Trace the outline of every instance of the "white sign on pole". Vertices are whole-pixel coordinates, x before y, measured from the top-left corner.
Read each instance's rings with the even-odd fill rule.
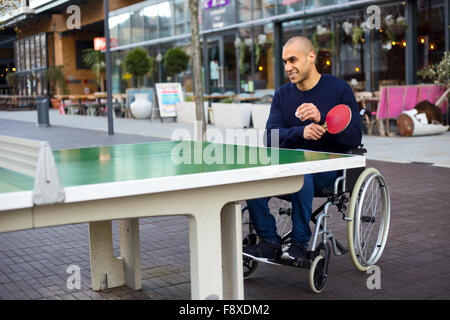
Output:
[[[176,102],[184,102],[184,98],[182,90],[182,87],[180,83],[156,83],[156,90],[159,108],[161,118],[162,117],[176,117]]]

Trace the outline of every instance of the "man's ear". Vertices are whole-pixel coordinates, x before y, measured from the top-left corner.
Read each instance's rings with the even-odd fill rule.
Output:
[[[308,56],[308,60],[313,63],[317,62],[316,61],[316,52],[313,50],[309,52]]]

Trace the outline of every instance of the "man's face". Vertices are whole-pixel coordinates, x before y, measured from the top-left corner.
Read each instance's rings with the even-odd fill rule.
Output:
[[[311,60],[314,57],[310,57],[310,54],[306,54],[298,44],[294,43],[284,47],[282,57],[285,67],[285,71],[289,78],[292,83],[296,84],[301,83],[306,80],[309,76],[311,72]]]

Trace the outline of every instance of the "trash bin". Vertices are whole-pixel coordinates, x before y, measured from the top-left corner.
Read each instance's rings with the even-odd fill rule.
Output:
[[[50,101],[48,97],[37,98],[37,107],[38,121],[37,125],[39,126],[43,126],[47,127],[50,126],[49,121],[49,105]]]

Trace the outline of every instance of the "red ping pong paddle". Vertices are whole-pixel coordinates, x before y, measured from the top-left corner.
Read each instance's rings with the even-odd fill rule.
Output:
[[[341,132],[346,129],[350,122],[352,117],[351,109],[347,105],[343,104],[339,104],[334,107],[328,112],[326,116],[326,122],[321,126],[331,134],[337,134]]]

